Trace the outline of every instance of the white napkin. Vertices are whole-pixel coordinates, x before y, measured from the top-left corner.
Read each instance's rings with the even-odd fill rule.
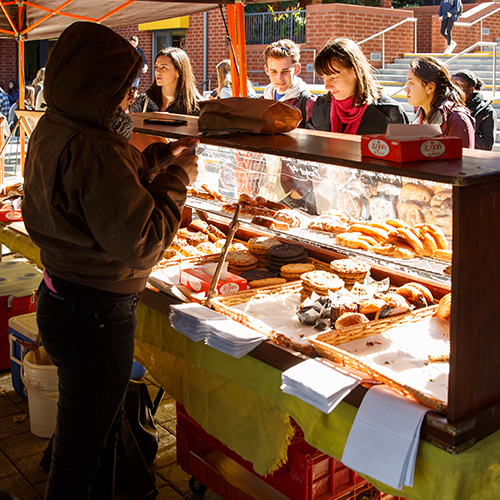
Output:
[[[206,338],[212,325],[218,321],[223,322],[227,320],[227,317],[209,308],[197,303],[184,303],[186,304],[172,305],[170,308],[170,322],[174,329],[187,336],[192,340],[197,342]],[[207,324],[210,319],[211,325]]]
[[[386,386],[381,385],[372,387],[365,396],[360,406],[347,440],[341,462],[348,467],[360,473],[365,474],[393,488],[401,490],[403,485],[412,486],[421,425],[428,408],[397,394]]]
[[[207,320],[206,325],[208,329],[208,333],[205,340],[206,344],[223,352],[232,356],[239,358],[250,352],[263,341],[268,338],[264,335],[259,333],[229,318],[225,317],[225,321],[219,321]]]
[[[351,390],[359,384],[360,380],[350,375],[342,368],[333,366],[325,363],[317,359],[309,359],[283,372],[281,389],[284,393],[294,395],[300,399],[326,413],[330,413]]]

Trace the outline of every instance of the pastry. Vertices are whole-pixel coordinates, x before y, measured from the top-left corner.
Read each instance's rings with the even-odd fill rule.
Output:
[[[444,320],[448,320],[450,319],[451,311],[451,293],[448,293],[440,299],[438,307],[436,313],[437,316]]]
[[[386,243],[377,245],[372,247],[371,250],[375,253],[380,255],[384,255],[390,257],[404,259],[410,259],[415,257],[415,253],[411,247],[402,242],[396,242],[394,243]]]
[[[359,308],[357,303],[353,302],[352,303],[332,304],[331,308],[330,313],[331,324],[334,325],[337,319],[345,313],[357,313]]]
[[[386,306],[386,302],[384,300],[380,299],[375,299],[373,298],[361,304],[359,308],[359,312],[366,315],[373,314],[377,313],[382,307]]]
[[[388,238],[389,242],[396,243],[403,243],[409,246],[413,250],[416,255],[422,255],[424,250],[423,245],[421,241],[417,236],[411,229],[403,228],[397,228],[389,233]]]
[[[368,202],[372,219],[377,220],[383,220],[392,218],[396,217],[396,211],[394,202],[383,197],[377,196],[372,198],[369,198]]]
[[[436,249],[442,250],[447,249],[448,245],[445,234],[437,225],[433,224],[420,224],[415,226],[415,228],[428,234],[435,240],[436,245]]]
[[[364,314],[347,312],[340,316],[335,322],[335,329],[339,330],[346,327],[358,325],[365,323],[369,321],[367,317]]]
[[[433,258],[447,262],[452,262],[452,251],[450,250],[443,250],[437,249],[432,256]]]
[[[412,183],[408,183],[402,186],[399,197],[400,202],[410,201],[428,204],[434,194],[433,190],[425,186],[417,184]]]
[[[350,227],[348,232],[359,232],[374,238],[378,241],[386,241],[388,237],[389,231],[376,226],[369,223],[353,223]]]
[[[411,227],[410,225],[403,221],[398,219],[387,219],[385,222],[386,225],[392,226],[396,228],[407,228]]]
[[[251,223],[254,224],[265,227],[277,230],[288,231],[290,227],[287,223],[281,222],[270,217],[256,215],[252,218]]]
[[[335,292],[339,290],[344,286],[344,282],[337,275],[326,271],[317,270],[303,273],[301,277],[303,283],[304,289],[318,293],[320,295],[327,295],[329,291]]]
[[[377,240],[375,238],[367,236],[361,233],[357,232],[352,233],[347,232],[336,235],[336,242],[338,245],[354,249],[371,250],[372,247],[378,244]]]
[[[367,275],[370,271],[370,265],[355,259],[345,258],[347,259],[338,259],[330,262],[330,268],[334,274],[335,274],[344,281],[346,288],[350,290],[355,282],[363,283]]]
[[[257,280],[250,281],[248,284],[250,288],[257,288],[269,286],[274,286],[284,284],[288,281],[287,280],[283,278],[278,278],[274,277],[276,278],[268,278]]]
[[[204,242],[203,242],[198,245],[197,244],[197,249],[206,254],[212,254],[219,253],[220,249],[213,243],[208,241]]]
[[[415,203],[411,202],[402,202],[397,204],[397,209],[398,217],[411,226],[425,222],[424,215],[421,206]]]
[[[248,245],[249,251],[253,254],[257,256],[261,255],[267,257],[269,248],[273,246],[281,244],[279,240],[271,237],[255,237],[248,240]]]
[[[405,298],[409,303],[413,305],[417,308],[422,308],[432,304],[433,300],[432,295],[428,289],[416,283],[408,283],[398,288],[395,292]]]
[[[301,219],[297,216],[295,211],[291,209],[284,209],[277,211],[273,218],[278,221],[286,223],[290,227],[300,227],[302,224]]]
[[[360,201],[356,198],[352,196],[349,192],[343,191],[345,192],[340,193],[337,199],[337,203],[338,209],[345,215],[357,219],[361,216],[362,209],[362,205]]]

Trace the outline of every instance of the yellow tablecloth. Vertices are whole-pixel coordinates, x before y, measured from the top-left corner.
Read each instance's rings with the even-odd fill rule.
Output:
[[[288,415],[296,420],[304,432],[307,442],[328,455],[341,459],[345,443],[357,409],[343,402],[329,416],[294,397],[280,392],[281,372],[274,368],[249,356],[236,359],[201,343],[195,343],[177,332],[170,325],[168,317],[140,303],[138,310],[139,323],[136,335],[136,359],[146,366],[167,392],[186,407],[187,411],[208,433],[219,439],[244,458],[252,462],[256,471],[261,474],[275,469],[285,457],[289,439],[293,432]],[[415,472],[414,487],[396,491],[367,477],[367,479],[383,491],[415,500],[498,500],[500,496],[500,430],[460,454],[453,456],[423,441],[420,442]],[[0,242],[41,266],[39,252],[27,236],[12,228],[0,224]]]

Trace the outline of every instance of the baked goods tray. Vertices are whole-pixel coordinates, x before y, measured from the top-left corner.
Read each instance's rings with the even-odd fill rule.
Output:
[[[447,406],[447,387],[449,363],[429,363],[427,356],[442,353],[449,348],[447,342],[449,324],[434,315],[437,309],[437,304],[417,311],[341,329],[315,334],[308,338],[318,354],[345,366],[366,373],[375,379],[393,388],[404,395],[440,413],[445,413]]]
[[[252,216],[240,216],[241,222],[259,231],[280,236],[296,242],[334,251],[339,254],[349,257],[359,258],[394,270],[412,274],[443,283],[451,286],[451,275],[445,274],[445,269],[451,264],[426,257],[407,259],[401,259],[379,255],[363,250],[351,249],[335,244],[333,235],[326,232],[301,228],[291,228],[287,231],[268,228],[250,223]],[[233,214],[221,211],[221,202],[192,197],[185,203],[192,208],[202,210],[222,218],[225,221],[233,217]]]

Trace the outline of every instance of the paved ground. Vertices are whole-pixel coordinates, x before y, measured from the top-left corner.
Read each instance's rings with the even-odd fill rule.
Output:
[[[10,371],[2,371],[0,375],[0,487],[16,496],[18,500],[36,500],[43,499],[48,474],[39,464],[49,440],[37,437],[31,433],[28,412],[28,401],[14,391]],[[176,463],[176,416],[175,401],[165,394],[155,416],[160,441],[157,459],[156,485],[159,489],[158,500],[179,500],[186,499],[193,500],[201,498],[190,491],[188,484],[190,478]],[[158,390],[157,383],[146,374],[143,380],[148,384],[148,388],[153,400]],[[202,497],[207,500],[222,500],[217,495],[209,491]]]

